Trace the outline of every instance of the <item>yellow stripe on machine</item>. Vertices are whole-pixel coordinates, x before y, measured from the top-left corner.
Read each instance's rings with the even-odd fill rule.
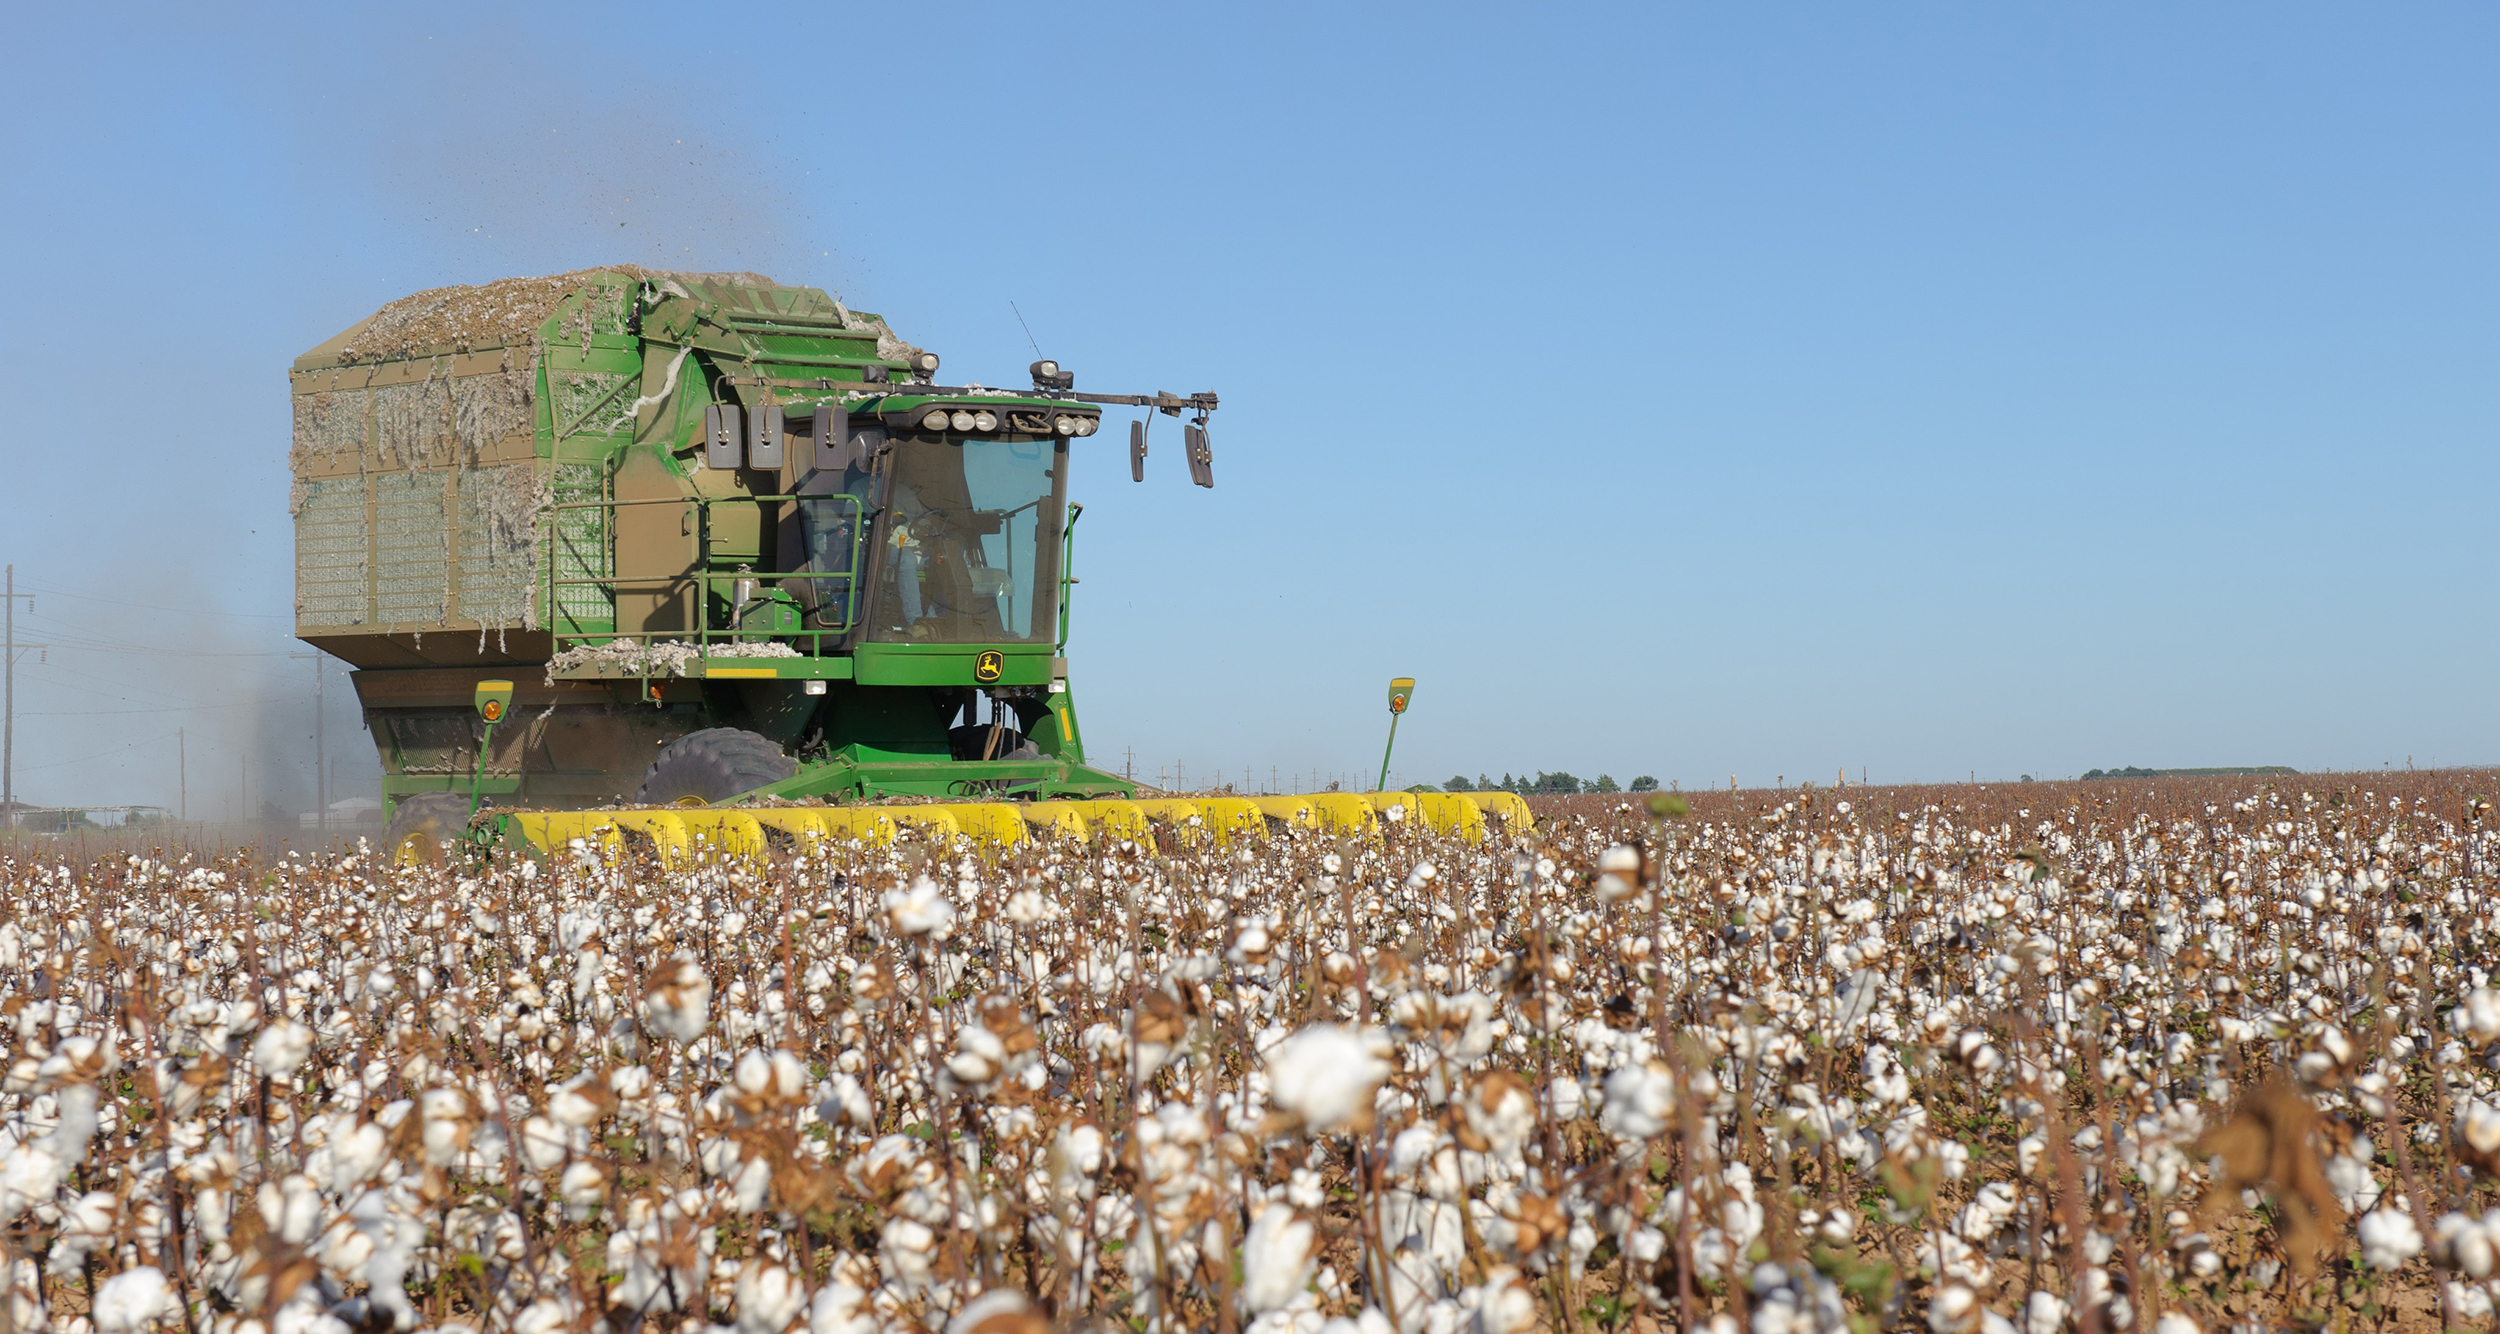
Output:
[[[621,829],[649,837],[663,865],[674,868],[683,866],[691,860],[690,840],[686,827],[675,813],[651,811],[619,811],[607,813]]]
[[[1504,791],[1472,791],[1454,794],[1475,805],[1487,816],[1501,818],[1514,833],[1523,832],[1535,823],[1534,815],[1522,797],[1515,793]]]
[[[1309,797],[1296,796],[1262,796],[1249,798],[1265,817],[1280,821],[1291,827],[1311,828],[1319,825],[1319,816]]]
[[[1375,827],[1376,819],[1372,805],[1361,795],[1349,793],[1312,794],[1308,799],[1323,826],[1332,832],[1347,834],[1367,833]]]
[[[1220,842],[1229,844],[1237,837],[1263,838],[1267,831],[1265,814],[1253,800],[1236,797],[1200,798],[1196,801],[1202,821]]]
[[[779,674],[776,668],[706,666],[705,679],[778,679]]]
[[[919,831],[924,836],[950,841],[964,833],[950,807],[933,805],[899,805],[878,808],[899,826],[906,826]]]
[[[1150,819],[1176,825],[1185,825],[1191,819],[1200,815],[1196,803],[1188,800],[1175,798],[1139,798],[1132,803]]]
[[[693,842],[722,857],[763,857],[768,848],[761,825],[753,814],[742,810],[697,808],[678,811],[674,815],[687,828]]]
[[[1089,836],[1090,826],[1086,817],[1076,803],[1063,801],[1036,801],[1019,805],[1019,812],[1035,833],[1049,831],[1061,836],[1082,840]]]
[[[1435,832],[1457,836],[1470,843],[1481,842],[1486,834],[1485,815],[1480,807],[1455,795],[1419,792],[1414,794],[1420,816]]]
[[[580,839],[614,857],[622,852],[624,843],[616,822],[609,814],[598,812],[517,812],[512,818],[528,841],[541,850],[552,852],[568,847],[573,840]]]
[[[1149,837],[1149,818],[1147,812],[1136,802],[1118,799],[1088,799],[1062,803],[1081,813],[1097,831],[1108,837],[1142,841]]]
[[[966,803],[950,804],[944,808],[953,813],[961,832],[972,839],[1004,847],[1022,843],[1026,837],[1026,824],[1018,803]]]

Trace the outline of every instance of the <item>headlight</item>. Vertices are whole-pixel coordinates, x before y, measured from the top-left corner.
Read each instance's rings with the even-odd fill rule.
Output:
[[[923,428],[932,431],[944,431],[949,423],[948,413],[943,409],[933,409],[925,415],[921,422]]]
[[[1077,431],[1076,419],[1069,416],[1063,415],[1057,417],[1054,422],[1054,428],[1059,435],[1066,436],[1073,436]]]
[[[971,411],[963,409],[957,409],[951,415],[951,423],[954,430],[958,432],[967,432],[973,429],[975,418]]]
[[[1089,436],[1095,433],[1099,425],[1099,419],[1092,417],[1077,417],[1076,421],[1075,434],[1079,436]]]
[[[998,425],[998,418],[995,412],[988,410],[980,410],[973,415],[973,429],[982,432],[994,431]]]

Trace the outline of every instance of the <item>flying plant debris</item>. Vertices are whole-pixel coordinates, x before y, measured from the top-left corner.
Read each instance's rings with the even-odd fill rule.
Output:
[[[2166,1331],[2353,1321],[2399,1287],[2433,1287],[2450,1326],[2491,1319],[2500,1121],[2493,836],[2479,819],[2372,793],[2339,805],[2284,789],[2190,804],[2146,783],[2137,807],[1860,809],[1827,793],[1695,811],[1583,802],[1580,816],[1443,833],[1394,797],[1361,832],[1293,826],[1249,839],[1204,822],[984,842],[912,825],[887,842],[825,839],[733,854],[636,836],[451,867],[293,854],[266,865],[169,854],[74,865],[0,844],[1,1285],[13,1328],[115,1331],[733,1329],[751,1334],[1042,1330],[1118,1319],[1134,1328],[1299,1334],[1656,1327],[1774,1331]]]

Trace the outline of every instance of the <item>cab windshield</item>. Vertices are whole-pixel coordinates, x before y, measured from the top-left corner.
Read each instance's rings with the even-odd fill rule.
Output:
[[[1048,642],[1054,637],[1061,526],[1064,512],[1066,445],[1058,439],[973,439],[917,435],[900,440],[889,461],[892,475],[866,617],[870,639],[885,642]]]

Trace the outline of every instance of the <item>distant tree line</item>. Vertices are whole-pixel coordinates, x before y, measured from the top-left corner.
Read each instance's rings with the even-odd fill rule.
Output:
[[[1654,791],[1660,786],[1658,778],[1647,775],[1636,776],[1626,788],[1609,775],[1602,774],[1593,780],[1583,780],[1569,772],[1538,772],[1534,777],[1517,777],[1506,773],[1497,780],[1481,774],[1471,780],[1463,775],[1454,775],[1442,785],[1445,791],[1505,791],[1525,795],[1611,794],[1628,790],[1635,793]]]
[[[2083,780],[2130,778],[2275,775],[2297,774],[2298,770],[2284,766],[2249,766],[2159,769],[2127,766],[2113,769],[2093,769],[2082,775]]]

